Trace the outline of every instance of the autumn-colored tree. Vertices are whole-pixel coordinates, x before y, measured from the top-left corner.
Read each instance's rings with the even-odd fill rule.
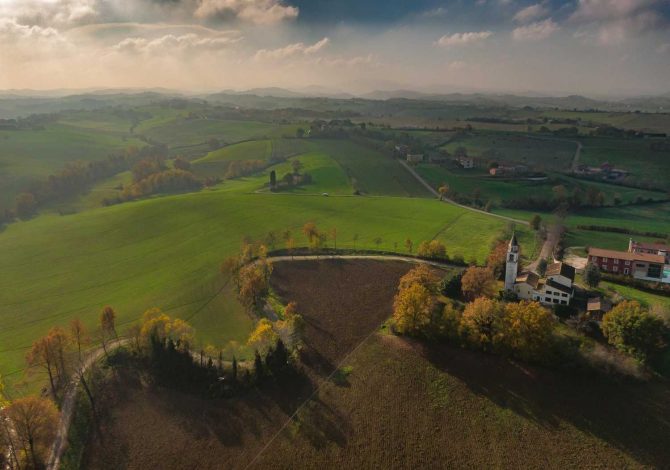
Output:
[[[305,322],[303,318],[297,311],[297,304],[294,302],[290,302],[286,307],[284,311],[283,320],[280,320],[275,323],[275,328],[284,343],[292,350],[300,349],[303,343],[303,340],[305,328]]]
[[[37,201],[35,197],[32,193],[27,192],[23,192],[16,196],[15,203],[15,209],[16,215],[20,218],[26,218],[32,216],[35,212],[37,208]]]
[[[152,338],[162,342],[171,339],[179,347],[186,350],[192,342],[195,333],[193,328],[184,320],[177,318],[172,318],[164,313],[158,308],[153,308],[148,310],[143,314],[142,323],[140,330],[140,337],[145,346],[149,344]]]
[[[449,300],[443,305],[442,310],[435,318],[435,323],[433,328],[434,332],[437,336],[451,341],[455,341],[459,339],[461,330],[460,327],[462,316],[462,311],[454,302]]]
[[[187,171],[191,171],[191,164],[189,161],[184,158],[179,156],[175,158],[174,163],[174,168],[180,170]]]
[[[504,310],[503,306],[499,301],[483,297],[479,297],[465,307],[461,320],[460,328],[463,335],[466,338],[474,345],[487,350],[490,350],[497,346],[502,338]]]
[[[462,291],[465,298],[469,300],[473,300],[479,297],[493,297],[495,293],[496,282],[492,270],[488,268],[474,266],[470,266],[464,273],[461,281]]]
[[[554,317],[549,311],[537,302],[531,301],[522,301],[518,303],[513,302],[505,304],[505,315],[503,325],[503,342],[514,354],[525,360],[538,359],[545,353],[550,345],[555,325]]]
[[[269,280],[273,269],[272,264],[263,257],[255,263],[248,264],[239,270],[239,284],[238,295],[240,302],[249,309],[257,309],[269,291]]]
[[[44,467],[45,461],[49,454],[50,447],[56,435],[59,421],[59,413],[54,403],[50,400],[35,396],[29,396],[15,400],[0,412],[0,418],[10,421],[16,447],[24,453],[26,461],[22,467],[36,469]]]
[[[449,185],[445,183],[442,183],[438,189],[438,192],[440,196],[440,201],[444,200],[447,196],[449,192]]]
[[[43,337],[34,342],[26,358],[28,365],[32,367],[41,366],[47,371],[51,388],[52,394],[55,398],[57,395],[57,390],[58,386],[64,378],[66,373],[65,355],[65,351],[67,344],[67,336],[63,330],[58,327],[54,327]]]
[[[413,248],[413,241],[409,238],[405,240],[404,245],[407,250],[409,254],[412,254]]]
[[[79,362],[82,358],[81,350],[82,352],[82,347],[88,343],[88,334],[86,329],[84,325],[79,318],[74,318],[70,323],[70,334],[72,339],[77,349]]]
[[[435,271],[425,264],[420,264],[408,272],[400,279],[398,289],[400,291],[405,289],[414,284],[420,284],[433,294],[437,293],[439,289],[440,278],[435,272]]]
[[[504,274],[505,270],[507,255],[507,243],[502,240],[497,242],[494,246],[487,259],[487,267],[492,270],[496,279],[501,279]]]
[[[430,258],[446,258],[446,248],[444,244],[438,240],[432,240],[430,241],[425,241],[421,242],[417,250],[417,255],[421,257]]]
[[[609,343],[618,349],[634,356],[641,360],[645,360],[667,347],[668,327],[661,318],[651,314],[635,301],[623,301],[617,305],[610,311],[604,315],[601,327],[603,332]]]
[[[308,222],[303,225],[302,231],[308,241],[310,248],[315,247],[319,242],[319,232],[317,228],[315,223],[311,222]]]
[[[294,239],[289,237],[286,241],[286,247],[287,251],[293,260],[293,255],[295,247],[295,241]]]
[[[105,306],[102,311],[100,318],[101,333],[101,337],[103,348],[107,355],[107,340],[113,336],[117,338],[115,326],[116,317],[116,313],[111,306]]]
[[[428,289],[419,283],[415,283],[399,291],[394,300],[394,306],[393,321],[396,331],[402,334],[417,334],[423,331],[431,323],[432,315],[435,305],[435,298]]]
[[[271,322],[267,318],[262,318],[256,325],[254,330],[249,337],[247,343],[250,347],[258,351],[262,354],[265,354],[270,348],[274,346],[279,338],[279,336],[275,331]]]

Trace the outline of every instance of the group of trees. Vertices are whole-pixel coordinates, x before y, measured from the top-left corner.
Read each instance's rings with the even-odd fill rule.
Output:
[[[538,361],[551,348],[555,325],[552,313],[537,302],[504,302],[493,298],[495,283],[491,269],[474,267],[469,268],[462,277],[462,293],[470,302],[462,308],[452,301],[441,303],[437,300],[439,293],[452,290],[459,282],[459,275],[441,281],[431,268],[421,264],[401,278],[394,302],[393,327],[396,332],[402,334],[454,341],[471,347],[513,355],[522,359]]]
[[[34,183],[16,196],[13,209],[5,211],[0,217],[0,223],[10,222],[16,217],[24,219],[33,216],[40,205],[55,201],[81,193],[89,188],[95,183],[109,177],[132,168],[140,161],[144,159],[164,158],[167,154],[167,147],[160,145],[150,145],[142,148],[129,147],[121,154],[113,155],[101,160],[86,162],[70,162],[58,173],[51,175],[45,180]]]
[[[249,310],[253,312],[261,308],[266,297],[269,292],[269,281],[273,268],[272,264],[267,258],[267,249],[265,245],[259,244],[244,243],[239,254],[235,256],[227,258],[223,263],[221,267],[222,274],[231,278],[235,284],[240,302]]]
[[[10,401],[4,393],[4,388],[0,377],[0,467],[12,469],[32,469],[43,468],[57,431],[59,420],[59,412],[53,400],[46,397],[32,396],[23,397]],[[74,318],[67,329],[59,326],[52,327],[45,335],[34,342],[26,357],[29,368],[43,368],[49,378],[50,394],[54,400],[58,399],[61,392],[74,375],[79,380],[90,402],[95,416],[95,400],[90,386],[86,378],[82,353],[84,348],[90,344],[90,335],[81,320]],[[116,336],[116,315],[112,307],[104,307],[100,317],[100,325],[104,335]]]
[[[651,312],[643,307],[636,301],[624,301],[616,305],[611,311],[604,315],[601,326],[602,332],[611,345],[643,362],[653,359],[659,353],[667,348],[670,343],[670,326],[668,322],[669,318],[664,318]]]

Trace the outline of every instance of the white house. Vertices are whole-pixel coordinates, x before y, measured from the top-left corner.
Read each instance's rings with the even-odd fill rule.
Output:
[[[575,274],[575,268],[561,262],[553,263],[547,267],[545,277],[541,277],[537,273],[529,271],[518,273],[519,255],[519,247],[517,239],[514,234],[508,246],[505,282],[505,290],[516,294],[520,300],[534,300],[546,305],[568,305],[574,294],[573,286]]]

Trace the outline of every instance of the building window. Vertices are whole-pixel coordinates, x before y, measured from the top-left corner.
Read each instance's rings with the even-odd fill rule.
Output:
[[[614,266],[613,269],[614,272],[618,272],[618,266]]]
[[[564,293],[563,292],[562,297],[568,297],[568,294]]]
[[[545,302],[551,302],[551,299],[549,297],[545,297]]]
[[[553,299],[553,303],[557,303],[560,301],[557,299]]]
[[[560,303],[564,305],[568,304],[567,303],[567,301],[563,300],[562,299]]]
[[[619,264],[619,259],[614,259],[614,264]]]
[[[629,266],[630,264],[630,260],[626,260],[625,263],[625,265]]]
[[[624,274],[627,275],[629,274],[629,268],[624,268]]]

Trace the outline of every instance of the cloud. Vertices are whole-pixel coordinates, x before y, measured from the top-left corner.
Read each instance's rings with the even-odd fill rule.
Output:
[[[277,23],[284,20],[296,19],[300,10],[296,7],[285,5],[279,0],[202,0],[194,14],[196,18],[222,18],[233,17],[256,24],[264,25]]]
[[[259,49],[254,56],[254,59],[259,61],[268,60],[280,60],[299,55],[313,55],[325,48],[330,42],[329,38],[326,37],[311,45],[307,45],[301,42],[288,45],[284,47],[275,49]]]
[[[631,37],[668,27],[668,20],[661,12],[658,6],[663,3],[668,3],[664,0],[579,0],[577,7],[569,19],[572,23],[582,25],[580,33],[583,37],[602,45],[618,45]],[[585,31],[593,31],[592,35]]]
[[[572,21],[601,21],[606,20],[628,18],[635,14],[648,9],[659,3],[657,0],[579,0],[577,7],[571,16]]]
[[[547,19],[547,20],[536,22],[523,26],[515,28],[512,32],[512,37],[516,40],[520,41],[535,40],[541,40],[547,38],[556,32],[561,28],[551,19]]]
[[[547,7],[542,4],[533,4],[518,11],[514,16],[514,21],[521,23],[525,23],[536,20],[540,18],[544,17],[550,13]]]
[[[140,54],[144,53],[149,54],[171,53],[198,50],[207,50],[214,51],[226,48],[241,41],[243,37],[228,34],[211,37],[205,37],[194,34],[177,35],[170,34],[154,39],[150,39],[139,37],[125,39],[111,48],[116,52]]]
[[[381,65],[372,54],[365,56],[357,56],[346,58],[347,57],[325,58],[316,58],[314,62],[315,64],[330,67],[343,67],[352,68],[364,66],[372,66],[377,67]]]
[[[13,1],[0,2],[0,18],[13,19],[19,24],[49,27],[66,27],[83,24],[95,21],[98,16],[97,0],[29,0]]]
[[[480,32],[475,32],[457,33],[450,35],[444,35],[436,41],[436,45],[443,47],[459,46],[478,42],[488,39],[493,33],[490,31],[482,31]]]

